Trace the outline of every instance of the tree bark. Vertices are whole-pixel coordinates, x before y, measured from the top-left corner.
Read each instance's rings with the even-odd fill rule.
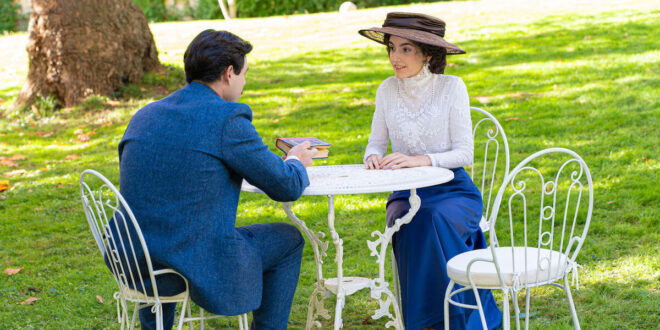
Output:
[[[35,97],[52,95],[64,105],[68,107],[76,104],[92,94],[107,95],[124,83],[139,83],[145,72],[162,69],[152,34],[145,16],[132,0],[32,0],[27,50],[29,59],[28,76],[14,106],[24,106],[33,102]]]

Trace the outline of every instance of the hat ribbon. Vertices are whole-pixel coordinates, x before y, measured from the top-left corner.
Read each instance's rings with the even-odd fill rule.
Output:
[[[421,20],[417,18],[389,18],[384,21],[383,27],[394,27],[410,29],[418,30],[426,32],[432,33],[441,37],[444,37],[445,33],[445,25],[441,23],[427,20]]]

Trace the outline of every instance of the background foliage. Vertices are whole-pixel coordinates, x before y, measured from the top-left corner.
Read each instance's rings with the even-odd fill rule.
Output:
[[[20,18],[20,12],[19,14],[20,5],[15,4],[13,0],[0,0],[0,32],[7,31],[15,31],[17,27],[17,24]]]
[[[278,15],[287,15],[303,13],[314,13],[326,11],[337,11],[340,5],[344,1],[332,0],[236,0],[237,12],[238,17],[244,18],[251,17],[262,17]],[[173,21],[186,17],[194,19],[219,19],[223,18],[218,2],[218,0],[199,0],[196,5],[192,6],[188,5],[182,10],[174,8],[167,8],[165,5],[165,0],[134,0],[138,7],[142,9],[150,22]],[[381,6],[415,3],[434,2],[426,0],[357,0],[353,1],[358,8],[367,8]]]
[[[279,15],[286,15],[304,13],[313,13],[327,11],[336,11],[344,1],[340,0],[246,0],[237,0],[236,3],[239,17],[259,17]],[[431,2],[433,1],[415,0],[356,0],[352,2],[359,8],[367,8],[380,6],[397,5],[415,3]]]

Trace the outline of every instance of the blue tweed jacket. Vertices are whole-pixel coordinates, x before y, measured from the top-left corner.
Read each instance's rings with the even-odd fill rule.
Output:
[[[291,201],[297,199],[309,183],[305,167],[297,160],[283,162],[281,158],[269,151],[252,124],[252,111],[247,105],[225,101],[205,85],[193,82],[163,99],[145,106],[133,116],[119,145],[120,173],[120,191],[133,211],[144,235],[155,269],[171,267],[188,278],[192,300],[214,314],[234,315],[247,312],[260,307],[262,292],[261,258],[251,241],[234,230],[241,183],[243,179],[260,188],[271,198],[278,201]],[[172,277],[157,280],[159,293],[163,295],[172,295],[182,291],[183,282]]]

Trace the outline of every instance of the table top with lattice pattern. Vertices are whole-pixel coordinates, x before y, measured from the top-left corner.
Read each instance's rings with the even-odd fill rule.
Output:
[[[453,180],[453,171],[437,167],[421,167],[390,170],[368,170],[361,164],[350,165],[311,166],[307,168],[310,185],[304,190],[303,195],[335,195],[369,193],[387,192],[432,186]],[[242,191],[263,193],[260,189],[243,180]]]

